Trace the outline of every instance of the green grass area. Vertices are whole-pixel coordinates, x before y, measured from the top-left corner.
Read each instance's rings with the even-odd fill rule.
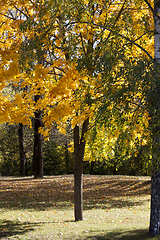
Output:
[[[114,176],[96,176],[84,175],[84,222],[74,222],[73,187],[73,175],[66,176],[57,176],[45,177],[42,179],[34,179],[29,177],[23,178],[0,178],[0,239],[20,239],[27,240],[31,239],[46,240],[68,239],[73,240],[81,239],[86,240],[101,240],[105,239],[110,240],[118,239],[135,240],[141,240],[160,239],[160,237],[150,236],[148,232],[149,225],[150,203],[150,177]]]

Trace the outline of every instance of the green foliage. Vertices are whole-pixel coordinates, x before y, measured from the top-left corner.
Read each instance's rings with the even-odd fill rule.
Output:
[[[44,175],[57,175],[68,174],[73,173],[74,165],[74,159],[72,154],[68,152],[67,147],[63,145],[62,146],[58,146],[55,141],[51,140],[52,141],[46,142],[44,148]]]
[[[5,125],[1,125],[0,130],[0,170],[1,174],[7,176],[14,175],[18,175],[19,171],[19,145],[18,134],[18,130],[16,125],[11,125],[3,124]]]
[[[124,158],[117,157],[109,159],[97,160],[91,162],[91,163],[87,161],[85,162],[84,163],[84,173],[88,174],[99,175],[121,175],[140,176],[150,176],[151,174],[151,157],[150,153],[149,156],[146,151],[146,149],[143,149],[143,152],[138,154],[137,157],[133,156],[129,157],[128,158],[124,156]],[[145,148],[147,147],[146,145]]]
[[[4,124],[0,126],[0,173],[5,176],[18,176],[19,174],[20,161],[19,148],[18,128],[18,124],[12,125]],[[26,171],[26,175],[31,175],[32,173],[32,166],[33,146],[33,136],[32,132],[29,128],[25,127],[24,130],[24,142],[26,162],[26,167],[25,165]]]
[[[20,161],[19,150],[18,127],[18,125],[13,125],[3,124],[0,128],[0,173],[5,176],[18,176],[19,174]],[[63,142],[64,139],[58,139],[63,137],[56,134],[56,138],[52,132],[51,137],[55,139],[45,142],[44,143],[44,174],[46,175],[68,174],[73,173],[74,169],[74,161],[73,154],[70,153],[67,148],[67,143],[66,146]],[[32,175],[32,168],[33,162],[32,164],[33,154],[33,131],[26,127],[24,129],[24,143],[26,162],[26,175]],[[57,144],[55,141],[57,137]]]
[[[97,113],[94,115],[95,119],[93,123],[97,122],[92,128],[88,137],[88,147],[87,151],[93,153],[88,155],[87,160],[94,161],[94,174],[115,174],[138,175],[151,175],[151,150],[152,152],[151,133],[149,128],[150,112],[153,112],[152,108],[153,98],[156,100],[159,107],[158,95],[157,97],[150,96],[152,92],[152,86],[156,85],[155,89],[159,89],[156,84],[152,83],[156,81],[159,82],[158,79],[154,79],[153,64],[144,58],[140,59],[133,58],[127,59],[122,56],[118,59],[121,63],[120,67],[115,69],[115,78],[111,73],[107,59],[107,54],[105,54],[101,60],[102,64],[99,66],[105,66],[102,71],[103,81],[101,88],[104,94],[100,99],[100,102]],[[110,92],[114,93],[111,96]],[[158,120],[156,117],[156,123]]]
[[[151,156],[148,144],[143,146],[137,143],[137,150],[136,155],[133,148],[132,152],[130,148],[124,145],[123,138],[119,138],[117,141],[114,154],[102,159],[100,157],[100,152],[101,151],[97,150],[94,161],[84,161],[83,165],[84,173],[87,174],[107,174],[111,175],[115,174],[122,175],[151,175]],[[19,150],[18,133],[18,129],[17,125],[6,125],[1,125],[0,133],[0,171],[2,175],[9,176],[14,175],[19,175]],[[55,140],[51,140],[44,143],[44,175],[70,174],[74,172],[74,156],[67,150],[67,146],[65,144],[61,145],[56,143]],[[26,165],[26,175],[32,175],[32,151],[33,139],[32,132],[25,128],[25,134],[24,138],[25,142],[25,147],[27,164]]]

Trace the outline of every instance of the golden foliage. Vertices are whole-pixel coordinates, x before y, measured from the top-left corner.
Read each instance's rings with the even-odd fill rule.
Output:
[[[0,87],[1,93],[10,83],[19,90],[13,97],[1,94],[0,99],[0,122],[10,121],[10,123],[20,122],[31,126],[31,118],[37,110],[43,110],[43,122],[47,128],[51,127],[53,121],[56,121],[63,132],[66,120],[71,119],[73,128],[77,124],[82,125],[85,119],[89,117],[93,119],[93,123],[96,110],[96,101],[104,96],[105,92],[102,83],[102,76],[97,67],[97,63],[103,55],[106,50],[111,51],[112,41],[117,44],[119,48],[126,48],[125,53],[125,58],[144,56],[143,47],[153,58],[153,34],[149,34],[154,29],[152,13],[144,1],[126,1],[126,3],[121,1],[103,1],[99,0],[93,3],[85,0],[81,1],[80,6],[72,1],[68,4],[64,1],[56,3],[58,1],[40,1],[16,0],[8,1],[4,0],[0,2],[0,13],[1,17],[0,22]],[[114,137],[110,138],[110,134],[105,135],[102,133],[107,130],[102,128],[99,132],[99,137],[106,146],[111,143],[115,142],[119,134],[119,129],[114,130]],[[118,56],[114,56],[117,63],[111,71],[112,77],[116,77],[119,68],[123,66],[123,62],[117,61]],[[118,89],[122,88],[124,81],[122,76],[110,90],[114,93]],[[132,135],[141,137],[142,129],[135,125]],[[35,103],[33,99],[35,95],[41,95],[40,99]],[[46,136],[47,134],[41,129],[38,130]],[[134,43],[139,44],[142,48],[138,48]],[[129,113],[125,118],[132,118]],[[95,148],[100,144],[97,141]],[[146,22],[143,26],[142,22]],[[82,63],[78,65],[81,60]]]

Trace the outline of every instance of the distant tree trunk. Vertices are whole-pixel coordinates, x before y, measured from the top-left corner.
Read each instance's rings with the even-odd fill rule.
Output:
[[[94,169],[95,161],[91,161],[90,176],[91,175],[95,174],[94,173]]]
[[[24,127],[22,123],[19,123],[19,127],[18,131],[19,137],[19,146],[20,162],[20,168],[19,175],[21,176],[25,176],[25,167],[26,161],[24,147],[24,140],[23,135]]]
[[[85,146],[85,141],[84,136],[88,129],[89,122],[89,118],[87,118],[84,122],[82,128],[82,132],[81,137],[80,139],[79,127],[76,125],[74,129],[74,150],[75,162],[74,181],[74,205],[75,221],[78,221],[83,220],[83,202],[82,204],[83,198],[83,162]]]
[[[149,232],[152,234],[156,235],[160,234],[160,159],[160,128],[159,124],[160,112],[160,90],[158,86],[154,86],[154,91],[151,95],[155,97],[151,99],[151,118],[150,123],[152,131],[152,152],[153,150],[152,156],[152,160],[153,170],[151,182],[151,204],[150,219],[150,223]],[[160,0],[155,0],[154,3],[154,23],[155,33],[154,37],[155,45],[155,64],[160,65],[160,17],[159,19],[160,11]]]
[[[68,146],[66,142],[65,145],[65,157],[66,169],[66,173],[69,174],[70,172],[69,159]]]
[[[41,111],[37,111],[36,113],[35,111],[34,128],[34,146],[33,163],[33,173],[36,179],[37,178],[42,178],[43,176],[43,156],[42,137],[41,133],[38,132],[40,126],[41,128],[42,126],[41,115]],[[40,97],[41,96],[37,95],[35,97],[35,102],[37,102]]]

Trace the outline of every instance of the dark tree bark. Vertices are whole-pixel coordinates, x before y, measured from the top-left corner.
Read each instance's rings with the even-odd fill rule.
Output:
[[[83,198],[83,162],[85,146],[85,141],[84,136],[88,129],[89,122],[89,118],[87,118],[84,122],[82,128],[82,132],[81,137],[80,139],[79,127],[76,125],[74,129],[74,148],[75,162],[74,181],[74,205],[75,221],[78,221],[83,220],[83,202],[82,204]]]
[[[41,133],[38,132],[40,126],[41,128],[42,126],[41,115],[41,111],[37,111],[36,113],[35,111],[34,128],[34,146],[33,163],[33,173],[36,179],[37,178],[43,178],[43,156],[42,137]],[[35,95],[35,102],[37,102],[40,97],[38,94],[36,97]]]
[[[70,172],[69,158],[68,147],[67,143],[65,143],[65,155],[66,169],[66,173],[69,174]]]
[[[158,81],[154,82],[153,80],[154,89],[152,93],[151,92],[150,107],[150,118],[151,118],[150,122],[150,126],[152,134],[152,163],[153,171],[151,181],[151,201],[150,220],[150,224],[149,231],[151,234],[158,235],[160,234],[160,121],[159,123],[160,115],[160,90],[158,84],[159,86],[159,77],[160,71],[157,71],[155,77]],[[160,50],[159,52],[160,46],[160,16],[159,18],[160,12],[160,0],[154,0],[154,33],[155,55],[155,64],[157,68],[158,69],[160,65]],[[147,2],[149,1],[144,1]]]
[[[94,169],[95,161],[91,161],[90,176],[91,175],[95,174],[94,173]]]
[[[151,182],[151,206],[150,221],[150,225],[149,230],[150,234],[157,235],[159,235],[160,233],[160,172],[158,172],[153,174]]]
[[[154,101],[152,101],[152,109],[153,115],[151,116],[150,125],[152,132],[152,168],[151,187],[151,200],[150,219],[150,223],[149,232],[154,235],[159,235],[160,233],[160,162],[159,158],[160,154],[160,130],[159,121],[160,113],[159,104],[156,103],[160,103],[160,91],[155,90],[155,95],[156,97]]]
[[[19,175],[21,176],[25,176],[25,167],[26,161],[24,147],[24,140],[23,135],[24,127],[22,123],[19,123],[19,127],[18,131],[19,137],[19,145],[20,161],[20,168]]]

